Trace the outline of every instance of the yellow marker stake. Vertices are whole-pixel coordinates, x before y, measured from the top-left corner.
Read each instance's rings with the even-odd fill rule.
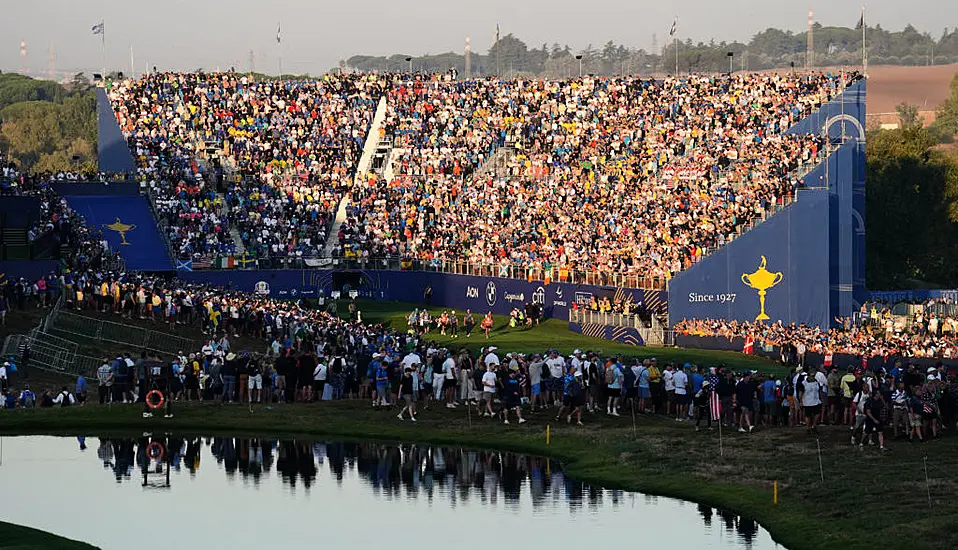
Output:
[[[778,485],[777,481],[773,481],[773,504],[777,505],[778,501]]]
[[[549,445],[550,443],[550,425],[547,424],[546,433],[546,444]]]

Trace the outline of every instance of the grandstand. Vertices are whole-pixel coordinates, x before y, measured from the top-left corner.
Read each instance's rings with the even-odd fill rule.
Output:
[[[433,304],[502,314],[531,301],[559,319],[594,307],[617,317],[589,318],[573,328],[600,335],[602,324],[626,325],[641,330],[630,341],[657,341],[652,332],[683,318],[774,319],[822,326],[851,311],[864,289],[864,81],[853,74],[743,74],[662,79],[584,77],[566,80],[453,80],[449,75],[337,74],[307,81],[258,81],[235,73],[153,73],[113,85],[108,94],[114,115],[100,123],[122,131],[161,238],[118,244],[120,254],[131,258],[139,246],[168,259],[180,278],[280,296],[314,296],[348,288],[378,299],[421,301],[425,287],[433,288]],[[103,209],[99,217],[116,217],[119,230],[146,222],[131,223]]]

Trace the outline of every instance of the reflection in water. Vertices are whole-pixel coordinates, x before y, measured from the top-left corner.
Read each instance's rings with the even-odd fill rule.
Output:
[[[118,484],[138,478],[143,487],[150,489],[171,489],[171,472],[186,471],[192,479],[201,468],[201,452],[204,446],[229,479],[240,479],[245,484],[256,488],[263,479],[275,473],[289,491],[309,491],[316,484],[320,469],[328,469],[333,480],[341,486],[348,472],[354,472],[372,489],[372,493],[386,499],[444,499],[443,503],[453,508],[474,498],[484,504],[497,504],[501,498],[510,509],[518,508],[522,491],[528,491],[534,509],[567,506],[572,515],[582,511],[597,513],[606,503],[618,508],[636,495],[589,485],[566,478],[558,464],[548,459],[509,453],[423,446],[221,437],[204,438],[182,438],[166,436],[131,439],[100,439],[96,454]],[[727,533],[735,535],[743,545],[749,548],[761,529],[754,521],[699,504],[697,510],[707,528],[712,526],[714,513],[718,515]],[[657,497],[644,494],[647,504],[657,504]],[[85,449],[85,442],[80,440],[80,449]]]

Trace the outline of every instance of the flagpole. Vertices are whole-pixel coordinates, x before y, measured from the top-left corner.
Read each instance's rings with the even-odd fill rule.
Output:
[[[281,22],[278,22],[277,27],[277,34],[276,41],[277,39],[278,57],[278,64],[279,72],[278,79],[282,79],[283,72],[282,57],[281,34]]]
[[[102,59],[103,63],[102,74],[104,81],[105,81],[107,77],[106,67],[107,61],[106,63],[107,55],[106,57],[105,34],[105,21],[101,18],[101,39]]]
[[[130,50],[131,70],[130,77],[135,80],[135,67],[134,56],[133,47],[131,43]]]
[[[496,40],[495,44],[496,50],[496,78],[501,80],[500,57],[500,49],[499,45],[500,39],[500,30],[499,25],[497,22],[496,33]]]
[[[677,41],[677,15],[673,20],[672,32],[673,42],[673,47],[675,51],[675,77],[678,78],[679,74],[679,59]]]
[[[675,52],[675,76],[678,77],[679,75],[679,61],[677,41],[677,36],[673,35],[673,45]]]
[[[867,73],[867,65],[866,42],[866,34],[865,11],[865,6],[862,6],[862,14],[861,18],[862,24],[862,59],[863,75]]]

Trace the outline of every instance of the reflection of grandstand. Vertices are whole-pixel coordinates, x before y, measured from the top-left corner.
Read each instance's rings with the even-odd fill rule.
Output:
[[[771,318],[821,323],[852,306],[851,290],[860,286],[863,238],[851,232],[851,220],[863,211],[861,155],[856,143],[821,131],[827,119],[843,120],[841,134],[863,119],[864,83],[856,84],[836,101],[853,79],[845,75],[746,75],[658,80],[588,78],[559,81],[452,81],[447,77],[383,75],[330,75],[314,82],[255,82],[236,74],[154,74],[112,88],[113,106],[181,268],[358,268],[368,270],[435,270],[483,279],[439,298],[449,305],[465,307],[491,279],[649,289],[670,288],[671,319],[689,314],[754,318],[759,297],[740,281],[766,255],[770,269],[783,272],[782,282],[763,295]],[[561,294],[547,303],[554,314],[571,307]],[[384,297],[397,298],[387,279],[377,286]],[[642,302],[653,310],[663,297],[656,294]],[[486,307],[501,307],[494,294],[487,294]],[[190,274],[196,281],[218,276]]]

